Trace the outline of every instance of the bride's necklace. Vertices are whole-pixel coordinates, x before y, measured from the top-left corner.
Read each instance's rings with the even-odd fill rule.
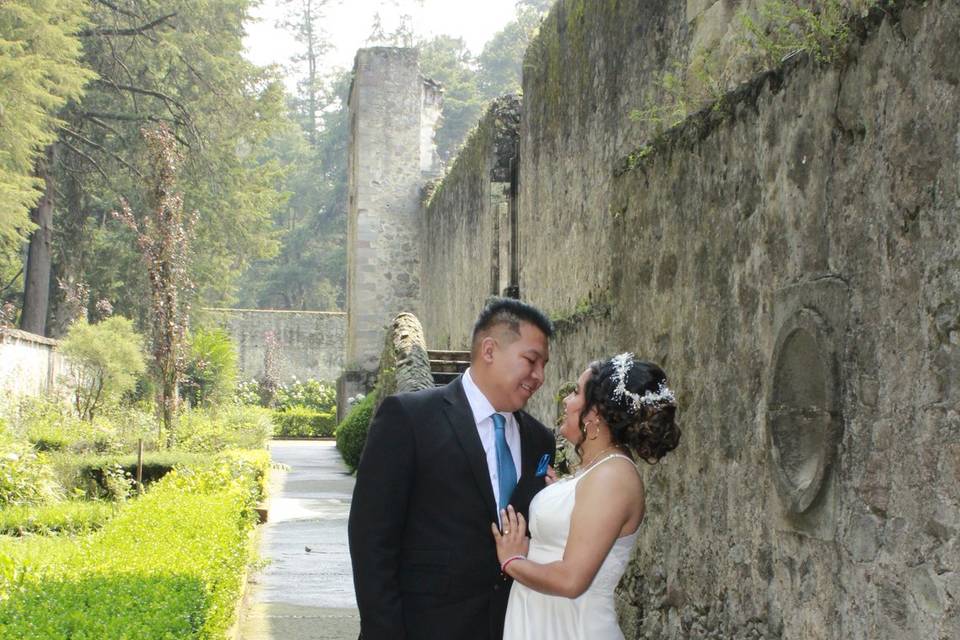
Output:
[[[619,448],[619,445],[614,444],[602,450],[592,457],[589,463],[583,465],[578,469],[577,474],[578,475],[582,474],[590,468],[599,461],[601,456],[605,453],[612,450]]]

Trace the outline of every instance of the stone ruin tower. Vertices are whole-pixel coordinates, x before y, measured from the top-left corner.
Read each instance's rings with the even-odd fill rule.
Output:
[[[421,193],[424,183],[440,174],[443,168],[435,148],[434,134],[441,112],[442,88],[420,74],[418,53],[415,49],[378,47],[359,50],[355,59],[354,76],[349,98],[350,132],[348,169],[349,185],[347,242],[348,246],[346,368],[338,389],[341,400],[368,389],[377,368],[385,337],[385,327],[396,314],[403,311],[418,312],[420,296],[420,260],[419,217]]]

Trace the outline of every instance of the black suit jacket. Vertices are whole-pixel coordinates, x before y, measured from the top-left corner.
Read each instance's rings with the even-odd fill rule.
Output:
[[[460,378],[443,387],[392,396],[385,399],[372,420],[358,470],[349,519],[349,541],[363,640],[500,640],[510,583],[500,572],[490,525],[498,517],[485,455]],[[526,516],[533,496],[544,486],[544,478],[534,476],[539,459],[546,453],[552,462],[556,444],[552,432],[523,411],[515,413],[519,425],[521,445],[521,473],[510,503]]]

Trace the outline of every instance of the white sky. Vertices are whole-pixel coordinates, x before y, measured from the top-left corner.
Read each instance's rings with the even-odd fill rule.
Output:
[[[442,34],[463,38],[474,55],[479,54],[487,40],[513,18],[516,0],[331,0],[323,12],[322,26],[336,47],[326,56],[323,73],[335,67],[351,69],[356,50],[368,45],[366,41],[371,32],[375,13],[380,12],[385,32],[394,31],[400,23],[400,15],[411,15],[413,29],[417,37],[429,37]],[[279,64],[289,68],[290,58],[297,50],[297,44],[291,35],[274,26],[284,13],[281,0],[262,0],[262,5],[253,12],[258,20],[247,25],[248,34],[245,42],[248,59],[259,65]]]

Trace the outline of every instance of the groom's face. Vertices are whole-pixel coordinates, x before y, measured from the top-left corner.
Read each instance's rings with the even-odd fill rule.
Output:
[[[495,342],[488,352],[489,379],[493,387],[490,399],[496,410],[511,412],[523,408],[531,396],[540,388],[544,380],[544,369],[549,358],[548,340],[544,333],[533,324],[521,322],[519,326],[519,335],[507,325],[498,326],[490,333]]]

